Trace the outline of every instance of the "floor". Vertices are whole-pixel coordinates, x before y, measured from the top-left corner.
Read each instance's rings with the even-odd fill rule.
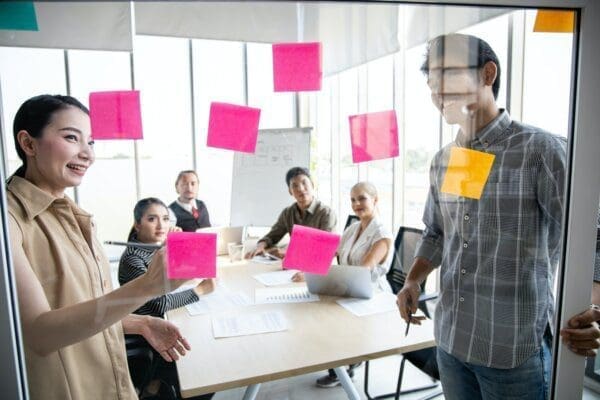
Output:
[[[317,399],[321,400],[347,399],[344,390],[339,386],[328,389],[319,388],[315,386],[316,379],[324,375],[327,371],[323,371],[262,384],[256,400],[296,400]],[[370,392],[372,396],[394,391],[400,362],[400,356],[392,356],[370,362]],[[431,379],[406,362],[403,386],[408,388],[431,383]],[[213,400],[238,400],[242,398],[245,388],[239,388],[218,393],[214,396]],[[366,399],[363,389],[364,375],[364,364],[357,369],[354,382],[362,399]],[[436,390],[430,390],[401,397],[407,400],[422,398],[425,394],[434,392]],[[443,399],[443,396],[439,396],[435,399]]]
[[[270,382],[262,384],[256,400],[305,400],[309,399],[330,400],[343,400],[347,398],[341,386],[328,389],[319,388],[315,386],[315,380],[326,373],[325,371]],[[401,356],[392,356],[370,362],[370,394],[373,396],[394,391]],[[403,388],[407,389],[431,383],[431,379],[419,371],[409,363],[406,363]],[[237,388],[217,393],[212,400],[238,400],[242,398],[245,388]],[[357,371],[354,382],[362,399],[366,399],[363,388],[364,378],[364,363]],[[400,396],[404,400],[414,400],[421,399],[437,391],[436,389]],[[600,400],[600,394],[585,387],[582,400]],[[444,399],[443,394],[434,398],[440,400]]]

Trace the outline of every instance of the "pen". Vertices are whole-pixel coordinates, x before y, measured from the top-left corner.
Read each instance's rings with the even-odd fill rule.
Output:
[[[405,338],[409,332],[410,322],[412,318],[411,303],[412,302],[408,303],[408,320],[405,332]]]
[[[110,245],[128,246],[141,248],[148,249],[159,249],[163,247],[163,245],[161,244],[148,243],[130,242],[110,241],[106,241],[103,243]]]
[[[263,251],[263,256],[271,260],[279,260],[279,258],[265,251],[264,253]]]

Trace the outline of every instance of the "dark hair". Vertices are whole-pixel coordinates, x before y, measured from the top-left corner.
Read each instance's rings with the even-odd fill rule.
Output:
[[[424,61],[420,69],[427,76],[429,72],[429,66],[432,58],[439,59],[443,59],[445,52],[461,54],[467,57],[468,66],[481,68],[487,63],[491,61],[497,66],[497,73],[496,78],[492,86],[492,91],[495,99],[497,99],[499,91],[500,85],[501,70],[499,60],[495,52],[487,42],[475,36],[460,34],[448,34],[438,36],[428,42]]]
[[[160,205],[164,207],[168,210],[168,207],[159,198],[150,197],[139,200],[136,204],[133,210],[134,224],[131,229],[128,236],[128,241],[130,241],[137,238],[137,233],[135,229],[135,223],[140,223],[144,214],[151,205]]]
[[[199,178],[195,170],[186,170],[179,172],[175,184],[176,187],[180,179],[186,174],[194,174],[196,177],[198,181],[199,179]]]
[[[304,175],[308,177],[311,182],[312,182],[311,176],[309,171],[307,168],[299,167],[294,167],[287,171],[286,176],[286,178],[285,176],[287,187],[289,188],[291,180],[297,176],[302,175]]]
[[[24,177],[26,169],[26,156],[17,139],[17,134],[24,129],[31,137],[38,138],[42,136],[43,129],[49,124],[52,117],[56,112],[72,107],[77,108],[89,115],[89,110],[83,104],[73,97],[61,95],[51,95],[46,94],[33,97],[24,102],[18,110],[14,118],[13,127],[13,132],[16,151],[23,164],[17,170],[13,175]]]

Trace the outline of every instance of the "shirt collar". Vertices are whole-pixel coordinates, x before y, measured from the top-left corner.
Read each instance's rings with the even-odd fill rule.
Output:
[[[185,210],[191,213],[193,208],[195,204],[195,200],[193,203],[184,203],[179,200],[179,198],[177,198],[176,201],[176,203],[182,207]]]
[[[473,144],[478,142],[485,148],[501,139],[505,134],[512,121],[508,112],[504,109],[500,109],[499,115],[474,135],[476,136],[471,140],[464,135],[462,131],[458,133],[455,141],[458,146],[471,148]]]
[[[310,205],[306,210],[308,213],[313,214],[314,214],[318,205],[318,202],[316,198],[313,198],[313,200]]]
[[[92,216],[80,208],[66,195],[62,198],[57,198],[48,193],[29,181],[19,176],[12,176],[9,181],[7,189],[20,201],[25,211],[27,217],[30,221],[49,208],[53,204],[65,204],[71,207],[75,214],[90,217]]]

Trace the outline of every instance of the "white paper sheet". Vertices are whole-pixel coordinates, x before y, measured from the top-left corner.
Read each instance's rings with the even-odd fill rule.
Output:
[[[266,286],[275,286],[279,285],[292,283],[292,276],[298,272],[297,270],[284,270],[280,271],[276,271],[258,274],[253,276],[257,280]]]
[[[264,312],[262,313],[244,314],[232,317],[224,317],[212,318],[213,336],[216,338],[251,335],[274,332],[283,331],[288,329],[288,323],[282,312]]]
[[[257,288],[255,291],[255,303],[259,304],[297,303],[319,301],[319,296],[309,292],[306,286],[295,286],[297,287],[273,288]]]
[[[353,314],[360,317],[370,315],[392,311],[398,311],[396,303],[396,296],[393,294],[388,292],[376,293],[371,299],[363,299],[345,298],[336,300],[337,303]]]
[[[252,304],[251,300],[245,295],[241,293],[233,293],[222,285],[218,285],[215,291],[209,294],[201,296],[197,302],[185,306],[188,312],[192,316],[222,311],[229,309]]]
[[[264,264],[271,265],[278,264],[282,261],[279,259],[273,256],[257,255],[251,259],[251,261]]]

